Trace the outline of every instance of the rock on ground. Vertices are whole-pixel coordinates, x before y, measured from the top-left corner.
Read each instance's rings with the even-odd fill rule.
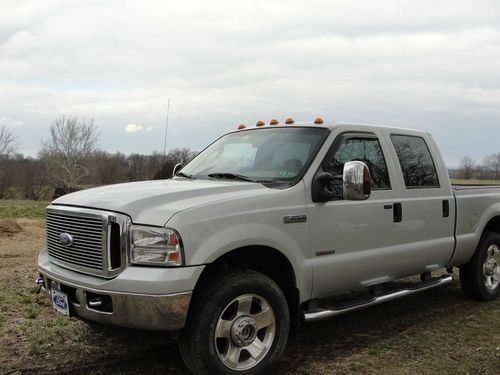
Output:
[[[16,233],[22,232],[22,228],[21,227],[17,222],[17,221],[10,219],[4,219],[0,220],[0,236],[3,235],[10,235]]]

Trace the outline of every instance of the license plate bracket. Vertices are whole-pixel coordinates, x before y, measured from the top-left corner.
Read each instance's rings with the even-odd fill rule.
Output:
[[[68,296],[64,293],[59,290],[53,289],[51,291],[51,297],[52,303],[54,310],[64,315],[69,316],[70,316],[69,303]]]

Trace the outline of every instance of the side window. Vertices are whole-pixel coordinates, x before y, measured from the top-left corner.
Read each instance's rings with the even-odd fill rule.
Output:
[[[439,187],[439,182],[435,166],[430,152],[423,138],[414,136],[391,135],[391,139],[398,157],[404,178],[405,184],[407,188],[424,188]]]
[[[384,156],[379,141],[375,138],[351,137],[344,139],[338,147],[329,163],[326,166],[326,171],[334,175],[342,176],[344,164],[349,161],[363,161],[369,168],[372,179],[372,189],[376,190],[389,189],[391,188],[389,175]]]

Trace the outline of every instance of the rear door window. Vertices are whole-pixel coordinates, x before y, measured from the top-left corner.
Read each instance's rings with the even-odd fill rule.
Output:
[[[403,175],[406,187],[407,189],[416,188],[438,188],[439,186],[437,171],[430,152],[424,139],[416,136],[398,135],[391,135],[391,139],[397,155]]]

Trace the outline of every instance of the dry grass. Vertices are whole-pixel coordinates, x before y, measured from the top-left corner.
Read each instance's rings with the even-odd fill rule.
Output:
[[[437,289],[394,302],[327,321],[304,325],[299,338],[291,341],[274,374],[460,374],[498,374],[500,367],[500,301],[481,303],[464,299],[457,281],[451,286]],[[36,275],[36,255],[43,245],[44,239],[43,221],[21,219],[19,222],[25,231],[8,237],[0,237],[0,373],[81,374],[186,374],[173,338],[164,335],[95,329],[73,318],[68,319],[53,312],[46,298],[36,294],[33,286]]]

